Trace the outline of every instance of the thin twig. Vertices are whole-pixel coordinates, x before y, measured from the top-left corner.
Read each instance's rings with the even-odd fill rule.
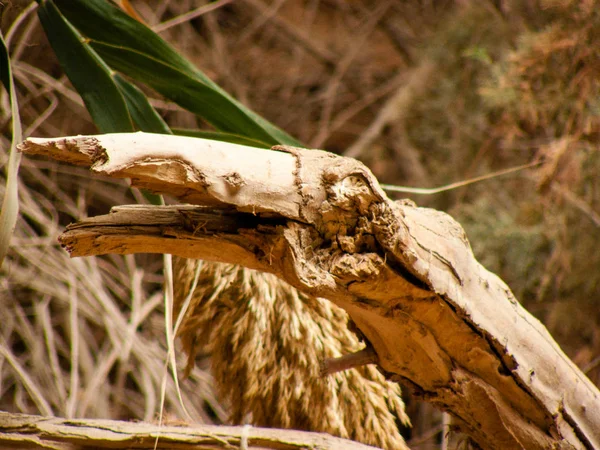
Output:
[[[234,0],[220,0],[204,5],[186,13],[175,17],[152,27],[152,30],[156,33],[160,33],[170,28],[190,21],[210,12],[218,9],[232,2]]]
[[[571,191],[565,187],[557,183],[553,183],[551,186],[551,190],[556,193],[560,195],[569,203],[573,206],[578,209],[594,223],[598,227],[600,227],[600,214],[595,211],[589,204],[580,198]]]
[[[38,7],[37,2],[33,1],[16,17],[6,34],[5,43],[8,49],[10,48],[11,42],[20,26],[30,15]],[[31,21],[19,42],[17,50],[16,48],[11,55],[11,59],[19,59],[21,55],[23,48],[25,48],[29,35],[31,32],[32,23]]]
[[[299,44],[309,53],[322,63],[328,66],[334,66],[337,64],[338,58],[334,53],[314,43],[312,39],[302,30],[285,19],[275,16],[270,22],[287,35],[290,39]],[[245,0],[245,2],[260,12],[260,14],[267,14],[269,10],[269,7],[259,0]]]
[[[277,14],[280,8],[284,5],[287,0],[277,0],[269,6],[266,13],[259,14],[250,24],[246,26],[244,32],[238,37],[234,43],[234,47],[238,46],[242,43],[249,42],[253,35],[269,21],[273,19]]]
[[[35,381],[30,376],[24,368],[18,361],[14,354],[10,351],[4,339],[0,343],[0,353],[12,367],[23,383],[41,413],[52,417],[53,413],[51,406],[46,400],[42,392],[38,387]]]
[[[426,60],[419,66],[412,70],[406,80],[406,83],[399,87],[396,93],[383,106],[375,119],[355,143],[344,152],[344,156],[357,158],[379,137],[386,126],[392,123],[396,124],[405,116],[414,98],[422,92],[428,84],[434,71],[434,64]]]
[[[371,90],[363,97],[352,103],[346,108],[338,113],[332,121],[330,128],[330,133],[336,131],[346,124],[349,120],[359,113],[391,92],[399,88],[399,86],[406,78],[406,74],[403,72],[400,73],[384,83]]]
[[[416,188],[401,186],[382,184],[380,185],[385,191],[394,192],[410,193],[414,194],[427,195],[437,194],[443,192],[451,190],[478,182],[506,175],[543,164],[541,161],[534,162],[514,167],[498,171],[477,177],[450,184],[435,188]]]
[[[361,50],[367,39],[377,24],[392,5],[392,0],[379,5],[367,19],[356,33],[357,38],[352,43],[349,49],[337,66],[334,73],[329,82],[324,96],[325,100],[319,123],[318,132],[316,136],[311,140],[310,145],[313,148],[322,148],[326,140],[330,135],[330,123],[338,90],[341,84],[342,79]]]
[[[370,364],[374,364],[378,362],[378,358],[373,348],[368,346],[363,349],[354,353],[335,358],[328,358],[322,361],[320,369],[321,376],[328,376],[338,372],[344,371]]]
[[[69,325],[71,341],[71,359],[70,376],[69,395],[66,407],[66,414],[68,418],[76,417],[76,412],[79,401],[79,388],[80,384],[79,377],[79,370],[80,366],[79,357],[80,353],[79,310],[78,303],[77,282],[75,277],[70,273],[69,294]]]

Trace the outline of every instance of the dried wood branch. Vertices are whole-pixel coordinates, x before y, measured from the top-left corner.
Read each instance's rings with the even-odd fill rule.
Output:
[[[73,255],[143,252],[168,252],[182,256],[237,263],[275,274],[295,287],[311,295],[326,298],[345,309],[375,351],[379,366],[390,378],[410,385],[418,395],[452,414],[455,423],[483,448],[496,449],[600,448],[600,392],[560,349],[545,328],[517,302],[507,285],[476,262],[462,228],[448,214],[388,199],[371,173],[357,161],[314,150],[275,147],[270,151],[195,139],[138,133],[53,139],[29,139],[20,146],[24,153],[41,153],[66,162],[90,164],[94,173],[131,178],[133,184],[175,196],[204,209],[151,208],[137,211],[117,209],[110,215],[83,221],[69,228],[60,240]],[[186,220],[188,214],[208,214],[210,218]]]
[[[207,449],[214,450],[219,449],[294,450],[308,448],[319,450],[339,449],[364,450],[376,448],[325,434],[291,430],[268,429],[245,426],[186,425],[182,426],[161,426],[148,423],[93,419],[67,419],[0,412],[0,448],[40,448],[56,450],[101,449],[192,449],[196,450]]]

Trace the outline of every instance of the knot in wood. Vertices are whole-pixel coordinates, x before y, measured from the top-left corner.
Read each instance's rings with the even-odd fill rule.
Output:
[[[243,178],[239,173],[234,171],[223,176],[223,179],[230,191],[235,192],[242,188],[243,186],[247,184]]]
[[[356,213],[363,215],[367,213],[371,204],[380,199],[373,192],[371,188],[364,178],[360,175],[353,174],[337,180],[326,188],[327,196],[327,200],[331,205],[344,211]]]
[[[352,254],[341,254],[333,258],[332,264],[329,270],[331,274],[335,276],[340,281],[345,284],[355,281],[359,281],[378,276],[382,267],[385,263],[383,259],[378,255],[374,253],[350,255]]]

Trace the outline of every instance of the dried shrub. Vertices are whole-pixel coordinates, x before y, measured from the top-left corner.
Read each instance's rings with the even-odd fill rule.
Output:
[[[211,355],[211,366],[219,392],[230,408],[232,421],[238,424],[247,421],[259,426],[300,429],[324,432],[388,449],[407,448],[398,430],[398,421],[408,424],[398,384],[388,381],[371,365],[322,378],[319,373],[320,361],[326,358],[337,357],[357,351],[364,346],[346,326],[347,314],[327,300],[309,297],[284,283],[273,275],[258,272],[231,265],[177,259],[174,278],[181,280],[176,289],[174,310],[180,312],[198,271],[197,287],[194,291],[179,332],[184,349],[189,356],[188,369],[193,368],[198,352]]]

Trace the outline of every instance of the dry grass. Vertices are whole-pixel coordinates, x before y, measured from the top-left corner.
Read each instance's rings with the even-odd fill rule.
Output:
[[[60,166],[48,161],[25,160],[21,165],[19,190],[21,213],[12,243],[12,249],[2,268],[0,300],[6,319],[1,329],[0,409],[9,411],[78,417],[97,417],[154,420],[158,413],[161,388],[166,372],[165,364],[167,352],[164,334],[164,315],[160,259],[144,256],[114,257],[70,260],[57,243],[57,237],[66,224],[87,215],[107,211],[110,205],[142,201],[142,197],[121,183],[104,180],[90,180],[89,172],[83,169]],[[16,3],[3,18],[23,12],[9,37],[25,135],[59,135],[94,132],[79,97],[58,72],[32,8],[21,11]],[[211,391],[212,379],[206,371],[195,369],[183,389],[187,408],[193,420],[208,422],[225,420],[226,415]],[[166,414],[183,418],[183,411],[173,383],[166,383]],[[0,158],[6,160],[7,138],[3,135]],[[0,120],[4,131],[10,120],[4,113]]]
[[[160,260],[143,257],[70,259],[57,243],[56,238],[61,229],[61,219],[80,217],[86,214],[88,203],[103,203],[91,191],[100,187],[84,183],[88,176],[84,170],[56,168],[40,169],[37,163],[27,161],[21,169],[21,215],[13,241],[13,249],[3,268],[1,304],[5,313],[0,350],[4,357],[2,375],[2,409],[74,417],[108,417],[153,419],[157,413],[166,356],[163,319],[162,278],[157,276]],[[206,372],[195,370],[184,388],[188,401],[187,406],[195,420],[208,421],[203,402],[207,402],[222,416],[220,408],[210,391],[211,379]],[[115,202],[132,202],[124,184],[100,183],[105,195]],[[168,411],[180,417],[182,411],[173,386],[169,383],[166,394]],[[81,186],[74,199],[63,194],[60,183],[67,177]]]
[[[591,250],[597,247],[600,206],[598,134],[599,126],[599,2],[512,0],[501,2],[339,2],[332,0],[221,1],[218,8],[165,29],[160,34],[191,58],[217,82],[249,106],[305,142],[340,153],[350,148],[386,183],[437,186],[543,157],[550,162],[541,169],[415,201],[450,211],[465,225],[477,255],[488,267],[506,279],[526,305],[544,321],[562,345],[597,384],[600,380],[600,317],[598,313],[600,253]],[[156,412],[167,351],[164,342],[160,260],[146,256],[69,260],[56,243],[56,236],[68,221],[107,211],[111,205],[142,200],[122,184],[89,179],[87,172],[27,159],[21,172],[22,214],[7,263],[2,267],[0,298],[6,317],[2,332],[0,367],[1,409],[80,416],[152,418]],[[77,95],[63,78],[33,15],[24,20],[10,43],[26,134],[53,136],[95,132]],[[195,368],[190,379],[181,384],[186,404],[195,420],[224,421],[228,414],[214,398],[206,372]],[[143,20],[154,26],[205,5],[202,1],[188,0],[132,1]],[[411,401],[408,408],[414,425],[415,448],[437,448],[439,417]],[[171,126],[193,128],[204,125],[189,114],[156,98],[152,100]],[[7,148],[8,121],[5,97],[0,110],[1,149]],[[171,383],[167,391],[167,412],[184,418]],[[9,28],[22,1],[2,16],[3,31]],[[426,67],[426,78],[417,76]]]
[[[398,384],[389,382],[372,366],[337,374],[324,378],[319,375],[320,361],[358,351],[363,346],[347,326],[348,314],[328,301],[306,296],[272,275],[244,269],[238,266],[179,259],[176,264],[175,279],[182,280],[176,291],[175,310],[180,311],[197,273],[198,282],[180,329],[180,335],[184,349],[189,356],[188,368],[192,368],[198,352],[211,355],[211,366],[220,395],[230,407],[232,421],[237,424],[247,421],[259,426],[319,431],[388,449],[406,448],[398,429],[397,421],[408,424]]]

